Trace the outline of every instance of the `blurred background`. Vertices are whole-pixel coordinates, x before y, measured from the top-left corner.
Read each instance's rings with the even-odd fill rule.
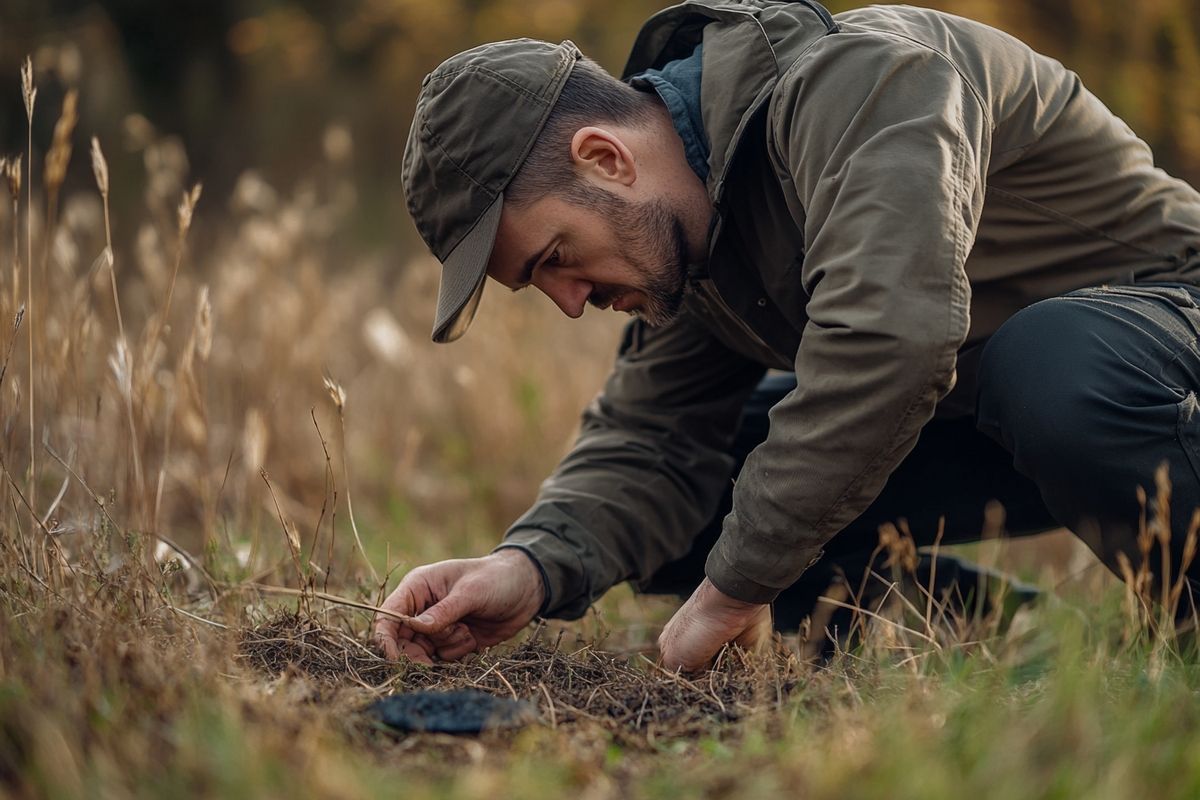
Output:
[[[610,70],[618,73],[642,19],[668,4],[651,0],[412,0],[179,0],[169,3],[139,1],[3,0],[0,4],[0,89],[9,101],[0,117],[0,143],[10,152],[24,139],[25,121],[16,100],[19,61],[30,52],[42,77],[40,98],[55,111],[67,86],[81,86],[81,127],[109,142],[126,144],[147,126],[180,139],[191,169],[219,199],[228,196],[238,176],[251,167],[273,185],[286,191],[310,171],[330,146],[344,148],[359,199],[349,233],[366,246],[413,247],[414,233],[406,220],[399,179],[399,160],[421,78],[450,54],[485,41],[520,36],[558,40],[569,37]],[[1193,181],[1200,177],[1200,4],[1194,0],[1156,0],[1134,4],[1112,0],[941,0],[928,4],[996,25],[1065,63],[1152,145],[1163,167]],[[35,132],[48,139],[55,115],[44,113]],[[835,12],[856,4],[836,1],[828,4]],[[86,164],[77,162],[75,171],[86,177]]]
[[[368,577],[348,543],[346,489],[352,489],[365,548],[376,569],[486,551],[527,504],[569,442],[582,405],[597,391],[610,362],[622,320],[593,312],[575,324],[529,293],[514,298],[490,291],[471,335],[449,348],[428,343],[438,272],[406,216],[400,183],[400,157],[420,79],[446,56],[484,41],[519,36],[573,40],[608,69],[618,73],[640,22],[666,3],[638,0],[181,0],[175,2],[0,0],[0,155],[22,160],[25,172],[17,203],[0,202],[0,312],[9,320],[25,305],[23,324],[2,341],[14,343],[2,405],[5,463],[46,523],[64,543],[101,525],[95,497],[130,530],[173,535],[238,570],[277,564],[289,525],[308,548],[322,541],[342,553],[343,581]],[[1200,184],[1200,4],[1194,0],[939,0],[931,5],[997,25],[1067,64],[1153,147],[1161,166]],[[106,266],[104,211],[87,148],[92,135],[100,142],[111,175],[112,267]],[[30,54],[36,87],[30,174],[19,65]],[[61,190],[44,177],[57,126],[69,156]],[[204,183],[190,231],[178,218],[179,199],[197,182]],[[64,101],[78,90],[77,119],[63,129]],[[6,485],[6,524],[24,524]]]

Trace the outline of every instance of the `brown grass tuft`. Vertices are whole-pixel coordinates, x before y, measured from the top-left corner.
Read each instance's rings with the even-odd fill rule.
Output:
[[[356,685],[380,693],[471,688],[530,701],[538,706],[546,725],[600,728],[624,744],[646,747],[658,740],[692,738],[712,734],[715,726],[774,714],[784,709],[794,689],[812,677],[811,669],[782,648],[757,657],[732,646],[722,651],[712,669],[702,674],[685,676],[665,670],[644,657],[604,651],[588,643],[574,649],[564,648],[562,632],[550,643],[544,627],[536,629],[527,640],[517,646],[496,648],[462,662],[440,663],[430,667],[386,661],[358,639],[303,615],[284,613],[239,634],[238,658],[249,666],[273,676],[294,671],[334,685]]]

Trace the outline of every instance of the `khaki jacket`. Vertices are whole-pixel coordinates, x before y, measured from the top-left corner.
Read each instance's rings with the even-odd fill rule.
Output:
[[[693,273],[682,315],[659,330],[635,321],[628,327],[612,375],[584,415],[579,439],[501,546],[523,547],[541,565],[550,592],[543,613],[574,618],[609,587],[623,580],[646,581],[662,564],[682,556],[715,511],[733,469],[727,454],[743,404],[767,367],[796,370],[798,387],[771,411],[768,439],[750,455],[735,485],[733,508],[707,561],[707,575],[723,592],[746,601],[769,602],[821,555],[823,546],[871,503],[933,415],[973,413],[973,367],[981,345],[1012,314],[1033,302],[1085,286],[1156,280],[1200,281],[1200,193],[1154,167],[1150,150],[1064,67],[995,29],[951,15],[909,7],[868,7],[831,17],[817,4],[753,1],[733,4],[684,3],[651,17],[635,42],[626,76],[688,54],[703,39],[702,114],[711,149],[708,188],[715,207],[707,269]]]

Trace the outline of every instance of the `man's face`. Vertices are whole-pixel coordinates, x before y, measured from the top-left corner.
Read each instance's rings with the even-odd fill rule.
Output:
[[[587,203],[570,201],[557,196],[547,197],[521,208],[505,206],[487,274],[514,291],[533,285],[553,300],[565,314],[575,319],[582,315],[586,303],[633,314],[656,326],[668,324],[679,311],[686,287],[687,245],[681,219],[660,200],[630,201],[598,188],[587,192]]]

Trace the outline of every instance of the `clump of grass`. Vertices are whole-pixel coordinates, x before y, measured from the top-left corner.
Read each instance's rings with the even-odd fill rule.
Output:
[[[295,669],[311,677],[336,683],[345,682],[372,687],[386,683],[396,675],[397,667],[366,645],[361,638],[322,624],[312,617],[292,612],[281,612],[270,620],[241,631],[237,655],[253,667],[273,676]]]
[[[273,676],[293,670],[326,682],[357,685],[392,692],[428,689],[443,690],[470,687],[530,701],[539,707],[544,722],[551,726],[598,726],[622,743],[649,746],[657,741],[710,735],[717,726],[737,722],[751,716],[777,714],[785,708],[793,690],[811,676],[811,668],[782,646],[759,656],[734,647],[725,648],[704,676],[687,676],[665,670],[644,656],[608,652],[589,643],[570,650],[563,647],[563,632],[549,642],[541,626],[518,646],[497,648],[460,663],[440,663],[428,668],[388,662],[355,637],[320,623],[312,617],[288,613],[241,632],[239,657],[255,668]]]

